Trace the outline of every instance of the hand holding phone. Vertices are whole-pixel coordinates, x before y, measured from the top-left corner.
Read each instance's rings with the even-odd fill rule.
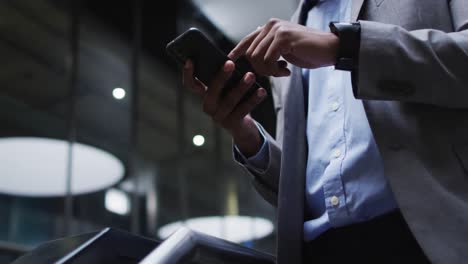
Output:
[[[249,114],[253,108],[266,98],[266,90],[256,83],[256,77],[252,68],[246,59],[238,59],[234,63],[201,32],[195,28],[191,28],[172,41],[167,46],[167,51],[183,68],[184,84],[187,88],[200,94],[203,99],[203,110],[218,124],[227,130],[232,136],[235,143],[245,156],[250,156],[257,152],[263,142],[255,123]],[[204,91],[207,85],[209,90]]]
[[[177,61],[179,65],[184,65],[189,58],[193,63],[194,67],[194,76],[203,83],[208,86],[212,82],[216,75],[222,68],[225,62],[229,60],[226,54],[225,54],[197,28],[191,28],[183,33],[168,44],[166,48],[167,52]],[[235,68],[230,79],[226,82],[221,95],[224,96],[242,79],[247,72],[251,72],[255,74],[253,69],[248,61],[244,57],[240,57],[235,62]],[[252,95],[261,86],[257,83],[255,81],[241,101],[244,101]]]

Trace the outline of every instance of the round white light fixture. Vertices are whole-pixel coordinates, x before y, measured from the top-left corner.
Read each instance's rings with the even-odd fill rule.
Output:
[[[23,196],[37,197],[64,196],[67,192],[67,176],[69,143],[64,140],[28,137],[11,137],[9,138],[0,138],[0,193]],[[100,149],[79,143],[74,143],[72,149],[72,169],[71,194],[77,194],[90,193],[108,188],[122,179],[124,175],[124,167],[121,161],[111,154]]]
[[[169,224],[162,227],[158,230],[158,235],[162,240],[167,238],[181,227],[184,226],[192,230],[196,231],[227,240],[236,243],[240,243],[262,238],[267,236],[273,232],[273,225],[271,221],[258,217],[236,216],[213,216],[209,217],[205,217],[195,218]]]
[[[125,215],[129,214],[131,206],[129,195],[123,191],[118,189],[113,188],[108,190],[107,189],[105,196],[105,207],[108,211],[121,215]]]
[[[115,88],[112,93],[114,98],[118,100],[119,100],[123,99],[126,95],[126,91],[122,88]]]
[[[193,138],[193,144],[198,147],[200,147],[204,145],[205,141],[205,140],[204,136],[200,135],[195,135]]]

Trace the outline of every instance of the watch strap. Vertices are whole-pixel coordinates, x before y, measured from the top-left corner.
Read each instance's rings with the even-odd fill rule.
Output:
[[[358,64],[360,44],[360,35],[361,27],[359,22],[350,23],[342,22],[331,22],[329,26],[332,33],[339,37],[340,41],[337,60],[335,66],[336,69],[341,70],[351,71],[357,68]]]

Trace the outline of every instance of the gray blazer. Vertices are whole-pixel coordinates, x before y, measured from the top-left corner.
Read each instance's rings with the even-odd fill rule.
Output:
[[[399,206],[410,228],[430,260],[435,263],[462,263],[468,260],[468,0],[353,0],[352,20],[360,20],[362,28],[358,70],[353,73],[356,98],[363,100],[369,122],[384,162],[385,174],[389,181]],[[287,78],[278,78],[273,81],[273,93],[277,118],[277,131],[276,140],[267,134],[269,150],[269,166],[263,174],[247,166],[248,171],[253,175],[253,184],[262,196],[277,208],[277,263],[300,263],[303,237],[303,216],[306,157],[306,146],[304,106],[300,69],[291,66],[292,76]],[[297,21],[297,10],[292,20]]]

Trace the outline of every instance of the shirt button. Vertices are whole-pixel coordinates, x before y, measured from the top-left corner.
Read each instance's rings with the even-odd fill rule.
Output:
[[[338,197],[336,196],[332,196],[330,201],[333,207],[334,205],[335,207],[339,205],[340,202]]]
[[[332,157],[335,158],[339,158],[341,155],[341,150],[337,148],[338,149],[334,149],[332,152]]]
[[[333,102],[330,106],[330,107],[332,111],[337,111],[338,110],[340,105],[339,104],[338,102]]]

